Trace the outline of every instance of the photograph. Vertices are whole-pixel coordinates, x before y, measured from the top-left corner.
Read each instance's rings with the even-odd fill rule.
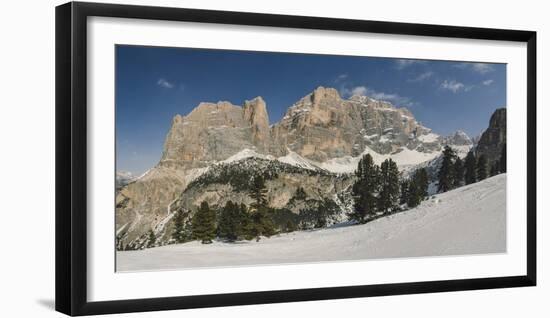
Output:
[[[115,61],[115,203],[115,271],[120,272],[175,270],[202,268],[292,264],[507,253],[506,149],[507,67],[505,63],[470,61],[413,59],[409,57],[358,56],[131,45],[118,44],[114,47]]]

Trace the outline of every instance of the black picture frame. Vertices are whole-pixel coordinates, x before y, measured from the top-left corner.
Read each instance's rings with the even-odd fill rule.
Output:
[[[56,7],[56,232],[56,310],[69,315],[84,315],[210,307],[377,296],[426,293],[527,286],[536,286],[536,32],[512,30],[355,20],[313,17],[233,12],[176,8],[72,2]],[[331,30],[372,33],[525,42],[527,46],[527,224],[527,271],[525,275],[505,277],[466,279],[356,286],[252,292],[92,302],[87,301],[87,222],[86,218],[87,196],[87,69],[87,18],[92,16],[177,21],[326,30]]]

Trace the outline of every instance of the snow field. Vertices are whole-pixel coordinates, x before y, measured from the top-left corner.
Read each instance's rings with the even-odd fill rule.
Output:
[[[204,267],[252,265],[370,259],[497,253],[506,252],[506,175],[502,174],[482,181],[431,197],[416,208],[375,220],[366,224],[349,226],[342,225],[320,230],[295,232],[262,239],[258,242],[250,241],[231,243],[216,242],[206,245],[195,242],[166,246],[138,251],[117,251],[117,271],[136,271]]]

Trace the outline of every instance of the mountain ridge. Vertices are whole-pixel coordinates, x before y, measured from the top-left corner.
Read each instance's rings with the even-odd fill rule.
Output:
[[[288,108],[284,116],[278,121],[270,125],[265,101],[260,95],[241,106],[222,101],[215,103],[201,103],[185,116],[175,115],[165,140],[161,165],[183,168],[194,168],[207,166],[213,162],[223,160],[246,148],[252,149],[256,152],[280,157],[292,152],[315,162],[324,162],[331,159],[349,156],[355,157],[361,154],[368,148],[385,155],[398,152],[405,148],[425,153],[440,149],[443,145],[453,143],[450,139],[436,134],[416,120],[413,114],[406,107],[399,108],[386,101],[376,100],[366,96],[355,95],[347,99],[343,99],[335,88],[318,87]],[[471,145],[471,140],[466,136],[467,141]]]
[[[276,207],[290,210],[294,213],[305,207],[312,208],[323,206],[349,207],[349,195],[342,191],[353,178],[353,173],[361,156],[369,152],[377,164],[388,158],[394,159],[403,173],[408,173],[418,166],[436,164],[443,146],[450,145],[457,148],[462,157],[474,144],[465,132],[458,131],[448,136],[440,136],[421,124],[407,108],[398,108],[388,102],[356,95],[344,100],[335,88],[319,87],[289,107],[279,122],[270,125],[266,103],[261,96],[248,100],[241,106],[225,101],[213,103],[201,103],[185,116],[175,115],[165,141],[162,157],[158,164],[140,177],[117,189],[116,200],[116,218],[117,238],[121,247],[130,245],[137,249],[146,239],[148,231],[153,230],[162,244],[170,241],[171,218],[179,207],[191,212],[195,204],[203,199],[215,205],[236,196],[245,204],[249,199],[242,189],[220,183],[203,184],[203,188],[190,185],[201,178],[212,177],[214,172],[226,169],[242,174],[241,167],[246,163],[252,172],[267,166],[282,172],[267,182],[272,195],[270,202]],[[307,205],[288,203],[300,182],[307,184],[304,189],[311,199]],[[326,192],[336,180],[346,180],[346,186]]]

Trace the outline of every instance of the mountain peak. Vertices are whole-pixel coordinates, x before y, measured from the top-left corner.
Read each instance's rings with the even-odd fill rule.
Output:
[[[473,142],[471,138],[465,132],[461,130],[456,131],[445,138],[446,143],[451,145],[460,146],[469,146],[473,145]]]
[[[262,97],[263,96],[258,96],[254,97],[254,98],[250,100],[246,100],[245,103],[245,104],[249,103],[253,103],[253,104],[257,103],[262,104],[263,102],[264,106],[266,104],[265,101]]]
[[[325,99],[333,99],[340,100],[341,98],[339,92],[334,88],[329,88],[331,87],[326,88],[322,86],[319,86],[313,91],[311,95],[312,97],[312,101],[314,104],[319,101]]]
[[[249,101],[245,101],[242,112],[243,118],[251,127],[252,130],[253,142],[258,148],[259,150],[263,152],[267,151],[269,144],[269,121],[266,104],[262,98],[263,97],[259,96]]]
[[[240,106],[234,105],[230,102],[226,101],[219,101],[215,103],[209,102],[202,102],[196,107],[185,117],[186,119],[199,118],[204,117],[209,114],[214,114],[218,112],[228,112],[240,110]]]

